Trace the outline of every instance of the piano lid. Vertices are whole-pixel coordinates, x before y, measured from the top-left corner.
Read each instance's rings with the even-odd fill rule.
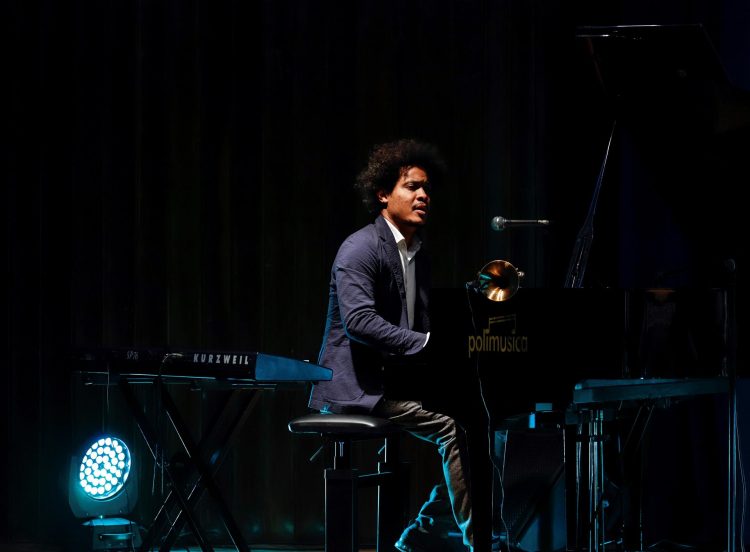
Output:
[[[731,84],[716,50],[703,25],[622,25],[622,26],[580,27],[575,31],[580,54],[576,57],[584,71],[575,85],[580,95],[586,98],[585,113],[598,122],[592,128],[610,129],[614,120],[617,123],[613,139],[610,135],[601,135],[597,129],[591,140],[602,145],[600,151],[609,151],[606,138],[610,136],[612,150],[609,163],[606,154],[583,162],[599,167],[605,184],[595,187],[589,204],[597,206],[597,218],[588,234],[596,236],[584,285],[647,289],[656,286],[678,288],[734,285],[739,273],[726,267],[741,263],[746,255],[743,203],[737,182],[747,180],[749,171],[745,153],[750,146],[750,93]]]
[[[750,125],[750,99],[747,92],[731,85],[718,53],[702,24],[663,25],[584,26],[577,29],[576,35],[585,56],[589,58],[592,78],[598,83],[616,110],[634,116],[640,113],[653,124],[666,117],[671,121],[669,114],[678,114],[687,120],[709,125],[716,134]]]

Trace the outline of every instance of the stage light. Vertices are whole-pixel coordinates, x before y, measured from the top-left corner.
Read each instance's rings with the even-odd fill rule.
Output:
[[[125,517],[134,509],[138,496],[137,470],[129,449],[124,440],[112,435],[103,435],[89,441],[81,449],[82,453],[71,457],[69,479],[69,504],[75,517],[86,520],[82,524],[91,534],[91,550],[131,550],[140,546],[141,539],[137,525]]]
[[[131,461],[131,456],[127,445],[118,439],[107,436],[96,440],[87,450],[81,462],[79,470],[79,478],[81,487],[86,494],[95,500],[105,500],[113,497],[122,490],[130,475]]]

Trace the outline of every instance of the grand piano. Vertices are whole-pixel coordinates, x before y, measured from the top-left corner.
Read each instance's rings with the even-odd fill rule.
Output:
[[[474,514],[478,535],[487,534],[490,526],[499,534],[507,529],[519,540],[533,521],[535,504],[565,477],[569,495],[585,512],[576,512],[574,505],[568,505],[567,550],[588,549],[588,524],[578,518],[594,515],[580,499],[573,499],[575,471],[589,469],[587,462],[576,466],[576,442],[588,438],[590,413],[617,411],[621,422],[643,405],[659,405],[711,394],[726,394],[729,388],[726,373],[727,343],[725,289],[694,290],[550,289],[521,288],[510,298],[500,302],[491,301],[473,287],[433,289],[431,300],[431,338],[425,353],[389,365],[388,394],[421,398],[428,408],[450,414],[464,426],[469,436],[476,503],[492,503],[491,508],[477,508]],[[509,473],[503,498],[491,483],[503,459],[515,465],[516,477]],[[510,459],[496,441],[506,438],[509,431],[513,434]],[[500,499],[505,500],[504,520],[499,520]],[[562,448],[567,438],[569,450]]]
[[[559,456],[566,463],[566,496],[585,499],[583,519],[570,520],[580,512],[568,510],[566,550],[604,550],[606,538],[623,539],[623,523],[639,523],[642,488],[632,484],[632,473],[641,468],[642,459],[628,458],[627,477],[620,483],[632,487],[630,512],[620,514],[625,521],[616,528],[602,518],[605,488],[603,450],[617,441],[605,429],[619,430],[612,411],[622,420],[651,408],[717,396],[729,403],[724,422],[730,428],[737,364],[735,293],[738,286],[737,258],[744,259],[744,245],[737,227],[738,207],[727,190],[732,174],[726,170],[743,162],[729,138],[745,143],[750,121],[747,94],[730,86],[706,33],[700,25],[632,26],[578,28],[577,38],[609,105],[602,118],[613,118],[609,138],[601,147],[605,153],[586,218],[577,237],[564,285],[561,289],[519,289],[505,301],[488,301],[474,281],[461,288],[434,290],[431,300],[432,332],[427,358],[395,367],[390,392],[421,396],[427,405],[455,416],[471,435],[475,499],[479,505],[487,501],[489,473],[498,470],[487,458],[498,452],[488,445],[497,431],[545,426],[573,432]],[[620,163],[631,163],[632,193],[620,195],[619,213],[607,213],[610,221],[617,220],[622,226],[607,234],[620,240],[606,245],[609,266],[618,268],[609,287],[585,280],[600,194],[612,143],[620,140]],[[489,526],[501,531],[485,508],[476,507],[477,550],[489,550]],[[725,500],[710,506],[715,510],[727,504],[724,550],[735,548],[734,506]],[[728,432],[729,466],[717,465],[730,473],[726,497],[733,494],[736,450],[732,432]],[[628,549],[645,546],[643,525],[625,529]],[[581,497],[579,485],[568,474],[589,470],[589,497]],[[624,425],[637,432],[646,430],[630,418]],[[663,234],[667,217],[679,230]],[[590,452],[586,459],[575,446],[586,444]],[[524,519],[510,531],[521,532]],[[514,496],[504,496],[506,509]],[[614,453],[625,464],[622,450]],[[669,206],[668,218],[659,206]]]

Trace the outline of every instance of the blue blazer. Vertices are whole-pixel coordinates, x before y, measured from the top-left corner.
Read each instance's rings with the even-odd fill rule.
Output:
[[[408,328],[406,298],[401,261],[393,235],[384,218],[379,215],[375,222],[350,235],[340,246],[331,271],[326,327],[317,364],[333,369],[332,380],[313,385],[309,403],[310,408],[340,413],[351,412],[369,412],[383,395],[383,366],[388,356],[413,354],[423,350],[429,329],[428,311],[429,271],[427,258],[422,247],[414,259],[417,288],[415,307],[414,330]]]

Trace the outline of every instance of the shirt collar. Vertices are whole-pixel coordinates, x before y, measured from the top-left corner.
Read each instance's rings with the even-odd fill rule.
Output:
[[[404,244],[406,247],[406,242],[405,238],[397,227],[389,220],[385,217],[382,218],[385,220],[393,235],[397,245]],[[407,248],[411,258],[420,248],[421,244],[421,241],[416,235],[411,247],[412,248]]]
[[[406,239],[399,229],[391,221],[384,217],[383,219],[391,230],[393,237],[396,241],[397,244],[402,242],[406,243]],[[414,235],[414,242],[411,247],[412,250],[419,249],[420,244],[422,243],[418,237]]]

